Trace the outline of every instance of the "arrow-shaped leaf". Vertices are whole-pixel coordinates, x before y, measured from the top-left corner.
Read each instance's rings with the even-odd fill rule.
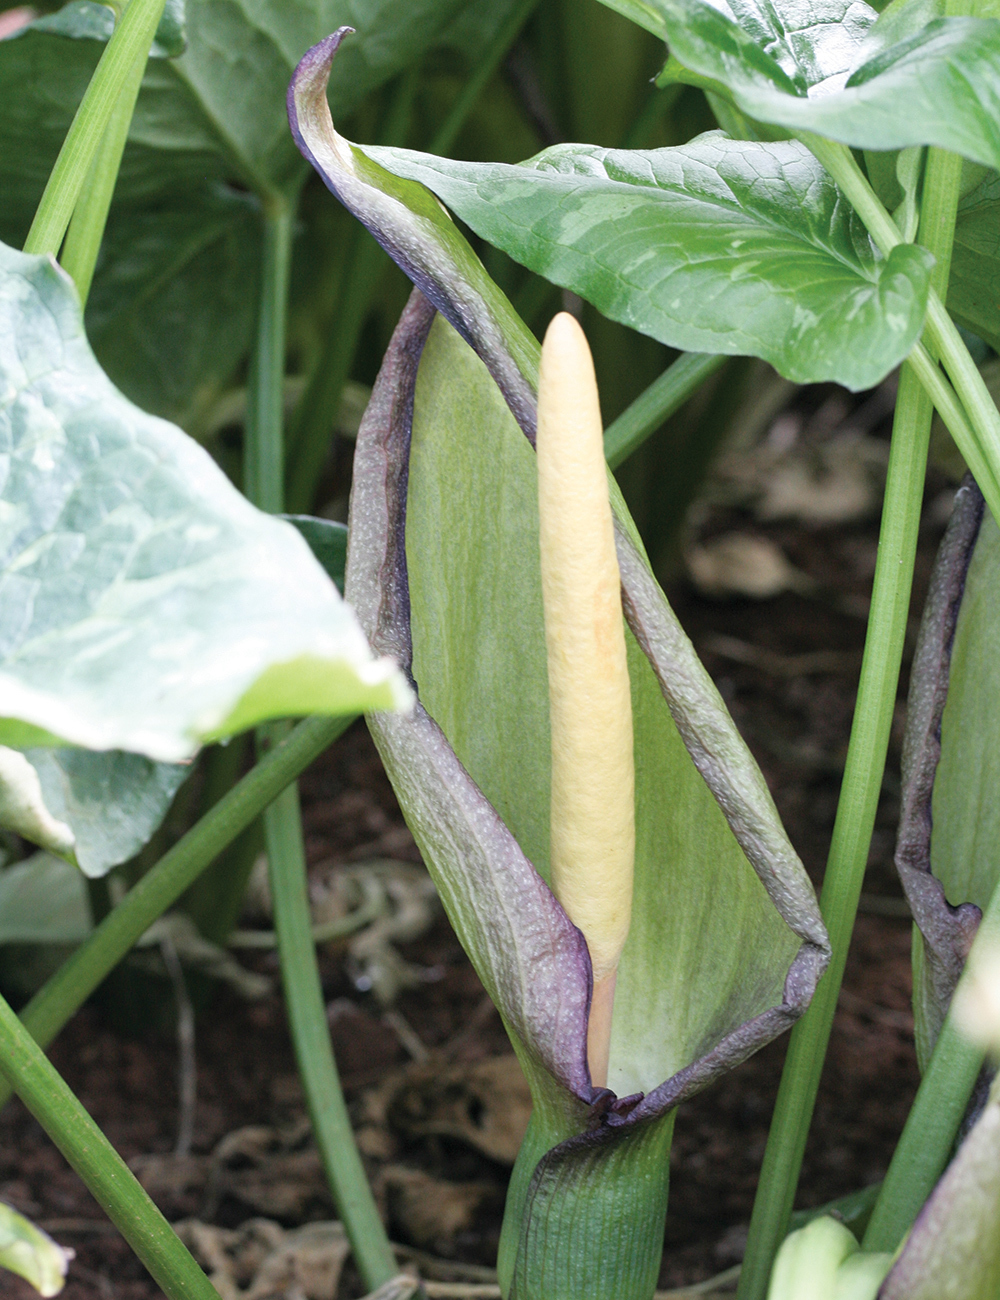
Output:
[[[114,390],[89,351],[73,286],[51,261],[0,247],[0,431],[5,471],[0,496],[0,742],[16,747],[58,740],[97,749],[125,749],[168,761],[190,756],[203,740],[240,731],[265,718],[313,712],[341,713],[402,705],[410,693],[392,663],[373,658],[356,623],[295,529],[252,508],[201,449],[177,429],[140,411]]]

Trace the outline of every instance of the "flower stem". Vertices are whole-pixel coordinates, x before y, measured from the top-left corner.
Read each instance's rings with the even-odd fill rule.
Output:
[[[78,109],[48,181],[24,246],[25,253],[57,255],[86,180],[125,89],[134,77],[137,63],[144,67],[164,9],[165,0],[131,0],[104,51]]]
[[[0,1067],[11,1085],[124,1236],[169,1300],[219,1300],[216,1290],[156,1206],[4,999],[0,996]]]
[[[792,1032],[753,1211],[737,1300],[765,1300],[774,1256],[786,1234],[860,896],[883,776],[902,657],[923,495],[933,405],[913,365],[903,365],[897,397],[871,607],[853,725],[820,905],[832,947],[831,963],[806,1014]],[[920,239],[936,256],[931,282],[945,292],[953,238],[959,173],[948,160],[931,156],[921,216]]]
[[[322,717],[305,719],[212,807],[210,811],[131,889],[122,901],[28,1003],[20,1019],[40,1047],[46,1048],[72,1016],[159,916],[170,907],[215,858],[307,767],[343,733],[354,719]],[[11,1090],[0,1080],[0,1107],[10,1098]]]

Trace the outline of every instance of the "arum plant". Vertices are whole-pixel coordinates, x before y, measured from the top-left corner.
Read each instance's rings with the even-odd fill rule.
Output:
[[[575,327],[559,320],[547,340],[536,408],[537,347],[437,203],[418,187],[397,181],[334,134],[324,86],[342,31],[305,57],[288,97],[293,131],[324,177],[420,284],[398,327],[358,435],[345,591],[374,647],[403,663],[420,690],[413,715],[372,714],[370,727],[453,925],[500,1011],[533,1091],[534,1115],[511,1181],[498,1265],[505,1295],[556,1300],[586,1293],[647,1299],[654,1289],[661,1245],[674,1107],[792,1023],[805,1007],[826,961],[826,940],[811,887],[779,823],[761,776],[652,576],[620,497],[595,453],[600,438],[592,380],[564,355],[581,352]],[[614,590],[620,590],[636,763],[634,882],[628,890],[629,745]],[[582,740],[586,759],[573,752],[590,705],[603,697],[616,741]],[[582,877],[588,859],[608,871],[608,846],[619,864],[614,876]],[[603,1044],[612,975],[619,952],[609,1044]],[[561,480],[569,502],[551,512],[553,477]],[[582,800],[591,830],[570,819]],[[563,627],[567,612],[580,627],[571,643]],[[606,550],[609,531],[617,554],[618,581]],[[585,577],[590,596],[569,585]],[[531,451],[539,426],[540,460]]]

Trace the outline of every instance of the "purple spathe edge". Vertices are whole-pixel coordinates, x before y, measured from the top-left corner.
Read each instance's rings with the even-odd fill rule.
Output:
[[[894,861],[913,917],[924,939],[927,962],[924,994],[931,998],[930,1010],[937,1021],[930,1031],[936,1039],[981,919],[981,910],[972,903],[949,905],[941,883],[931,873],[932,792],[941,752],[941,723],[947,696],[952,648],[968,571],[984,514],[984,500],[971,475],[967,475],[956,495],[955,505],[935,562],[913,662],[902,757],[902,807]]]

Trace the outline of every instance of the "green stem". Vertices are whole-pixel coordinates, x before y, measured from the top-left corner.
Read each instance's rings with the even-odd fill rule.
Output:
[[[22,1013],[24,1026],[44,1049],[154,921],[168,909],[218,855],[273,801],[282,791],[347,729],[352,718],[313,717],[303,721],[235,786],[130,890],[123,900],[32,999]],[[0,1106],[9,1099],[10,1090],[0,1084]]]
[[[984,1059],[984,1053],[959,1032],[949,1009],[889,1168],[864,1239],[864,1250],[894,1252],[905,1236],[945,1168]],[[1000,891],[998,887],[981,922],[974,947],[991,947],[1000,942]],[[967,963],[959,987],[967,978],[971,963]]]
[[[111,1219],[170,1300],[219,1300],[218,1293],[146,1192],[6,1002],[0,996],[0,1067],[12,1086]]]
[[[457,98],[445,120],[435,134],[428,148],[428,152],[439,155],[447,155],[481,93],[527,21],[538,5],[539,0],[522,0],[501,25]]]
[[[774,1256],[787,1231],[806,1142],[840,989],[865,871],[884,770],[901,666],[922,502],[933,403],[914,367],[908,362],[902,368],[896,406],[872,600],[854,719],[821,901],[832,950],[831,962],[805,1015],[792,1032],[754,1206],[737,1300],[764,1300]],[[931,283],[945,291],[953,238],[959,173],[949,162],[930,160],[919,237],[936,257]]]
[[[929,296],[925,327],[929,343],[940,358],[965,409],[971,429],[971,441],[965,440],[963,428],[951,432],[974,474],[995,517],[1000,506],[1000,413],[943,302],[947,291],[932,288]],[[882,252],[887,256],[902,240],[898,230],[861,171],[851,152],[846,146],[804,133],[801,139],[830,173],[847,196]]]
[[[317,1145],[358,1266],[367,1288],[373,1291],[399,1273],[356,1146],[332,1050],[312,930],[306,883],[306,871],[297,788],[292,784],[265,813],[266,836],[277,941],[291,1031]]]
[[[604,435],[604,451],[609,467],[613,470],[619,467],[643,442],[687,401],[702,384],[726,362],[726,356],[692,353],[683,353],[609,426]]]
[[[292,783],[263,813],[275,925],[289,1024],[315,1136],[328,1180],[359,1269],[369,1290],[374,1290],[395,1276],[398,1270],[354,1138],[333,1054],[311,926],[307,889],[307,874],[297,787]],[[257,395],[248,412],[245,452],[245,481],[252,487],[247,493],[261,509],[281,512],[284,457],[281,398],[284,369],[284,322],[287,300],[290,219],[286,208],[266,214],[272,255],[265,258],[252,392]],[[258,730],[259,752],[280,744],[288,723],[274,723]]]
[[[244,450],[244,492],[258,507],[271,513],[282,512],[284,496],[284,462],[282,438],[285,346],[288,291],[295,204],[280,196],[271,196],[264,207],[264,241],[256,340],[250,371]]]
[[[136,103],[146,67],[146,57],[140,56],[134,62],[116,103],[71,219],[62,253],[61,264],[75,281],[82,305],[86,304]]]
[[[137,62],[144,67],[164,9],[165,0],[131,0],[104,51],[77,111],[47,184],[24,246],[26,253],[57,255],[82,189],[125,88],[133,76]]]

